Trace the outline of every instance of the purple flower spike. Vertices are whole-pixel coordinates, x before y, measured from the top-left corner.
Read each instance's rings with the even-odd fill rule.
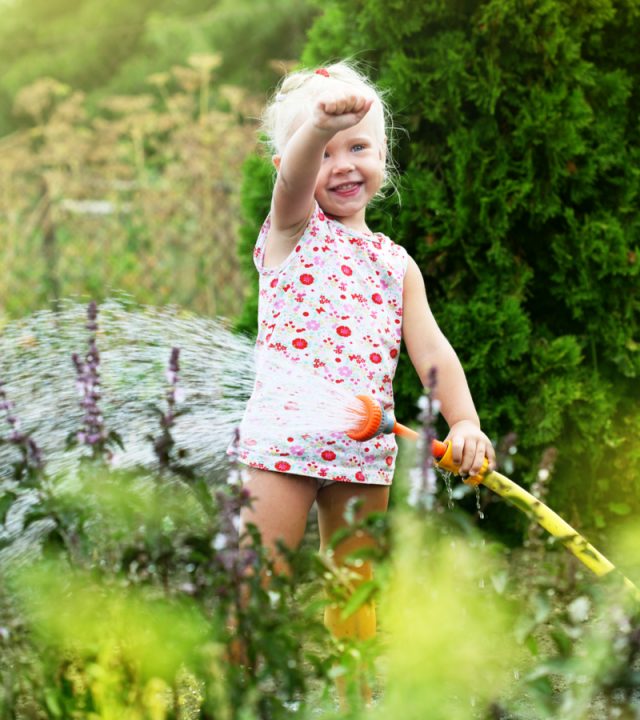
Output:
[[[180,348],[174,347],[171,351],[168,369],[165,376],[168,384],[168,388],[165,393],[168,406],[166,413],[161,411],[160,425],[162,429],[162,434],[154,440],[153,446],[161,469],[170,469],[175,470],[180,467],[174,461],[173,454],[174,442],[171,433],[176,417],[174,410],[175,405],[183,395],[182,391],[178,388],[179,360]]]
[[[22,460],[15,465],[15,479],[22,480],[43,470],[43,463],[41,451],[35,441],[26,434],[19,431],[21,425],[20,421],[11,411],[14,405],[9,401],[3,388],[5,383],[0,380],[0,409],[4,410],[6,414],[5,419],[10,431],[8,442],[12,444],[18,448],[22,456]]]
[[[103,457],[110,460],[112,454],[107,445],[108,437],[105,431],[102,415],[97,403],[102,398],[98,390],[101,383],[99,374],[100,356],[96,343],[95,335],[98,329],[97,319],[98,311],[95,301],[91,301],[88,307],[87,314],[89,321],[86,326],[90,333],[88,340],[88,349],[82,361],[77,353],[72,353],[72,359],[77,375],[77,386],[83,397],[80,405],[84,409],[83,430],[76,433],[76,438],[79,444],[85,444],[91,446],[94,458]]]

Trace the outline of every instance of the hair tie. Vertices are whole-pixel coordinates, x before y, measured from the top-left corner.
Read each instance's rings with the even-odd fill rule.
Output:
[[[315,74],[319,74],[324,76],[325,77],[329,78],[330,76],[328,71],[324,68],[320,68],[315,71]]]

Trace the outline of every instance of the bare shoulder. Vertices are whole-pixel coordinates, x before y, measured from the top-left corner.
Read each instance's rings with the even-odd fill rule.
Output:
[[[428,303],[423,276],[415,260],[409,256],[403,287],[403,334],[406,336],[415,332],[421,333],[425,328],[429,327],[435,322]]]
[[[408,256],[407,269],[404,277],[403,290],[404,302],[417,296],[421,297],[426,295],[426,291],[423,276],[415,260],[410,256]]]
[[[403,289],[403,318],[402,329],[404,341],[412,361],[419,373],[430,354],[446,340],[438,326],[429,305],[423,276],[415,260],[409,257]]]
[[[309,209],[306,218],[301,222],[291,227],[282,227],[278,222],[278,217],[272,206],[271,223],[266,239],[263,266],[265,269],[277,267],[285,261],[293,251],[304,232],[313,214],[315,207],[315,201]]]

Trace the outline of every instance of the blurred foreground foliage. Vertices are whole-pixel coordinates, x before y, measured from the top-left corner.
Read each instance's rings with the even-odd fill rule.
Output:
[[[435,3],[398,0],[327,0],[314,24],[302,61],[309,66],[324,65],[331,57],[353,57],[368,64],[372,77],[388,90],[398,125],[395,154],[403,176],[399,203],[391,199],[368,215],[371,226],[405,246],[421,267],[433,313],[461,359],[485,430],[494,438],[517,432],[519,452],[509,473],[526,486],[534,479],[533,462],[551,444],[559,450],[550,494],[551,504],[574,525],[604,528],[622,516],[640,513],[640,339],[638,335],[640,250],[640,124],[640,5],[637,0],[607,0],[597,3],[568,0],[499,0]],[[268,179],[258,160],[247,164],[245,186],[260,203],[245,203],[247,234],[256,234],[268,211]],[[402,353],[394,385],[398,417],[411,418],[421,387],[406,353]],[[501,536],[517,543],[525,527],[505,513],[491,521]]]
[[[172,352],[157,433],[149,436],[158,465],[126,471],[117,468],[111,445],[123,443],[118,428],[105,427],[100,409],[97,311],[89,306],[89,347],[81,371],[84,429],[73,438],[86,453],[78,476],[58,477],[48,474],[46,458],[19,422],[20,408],[11,404],[10,385],[0,388],[0,441],[13,449],[16,461],[0,482],[0,719],[130,720],[278,720],[289,718],[337,717],[330,685],[340,675],[349,682],[352,709],[341,717],[466,719],[527,718],[582,720],[595,712],[605,717],[637,717],[640,694],[640,617],[615,573],[598,581],[542,537],[537,526],[529,528],[526,552],[514,552],[487,538],[467,514],[450,505],[447,492],[438,492],[429,456],[405,456],[406,468],[398,474],[394,512],[359,518],[354,505],[347,505],[345,522],[332,545],[355,533],[369,533],[377,542],[337,567],[332,554],[281,548],[291,568],[291,575],[278,575],[254,527],[240,528],[239,511],[252,501],[234,466],[206,480],[198,475],[172,437],[175,419],[187,409],[175,405],[180,380],[177,348]],[[335,602],[346,616],[373,598],[379,603],[380,641],[331,640],[321,623],[321,610]],[[640,581],[637,528],[629,527],[617,546],[625,559],[624,573]],[[363,673],[375,689],[376,711],[360,708],[358,686]],[[373,581],[363,583],[355,569],[369,559],[377,565]],[[451,495],[459,500],[472,490],[457,484]],[[545,496],[541,475],[535,493]]]

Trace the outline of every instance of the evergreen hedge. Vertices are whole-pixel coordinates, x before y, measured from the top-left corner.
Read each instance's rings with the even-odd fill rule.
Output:
[[[640,511],[640,442],[638,313],[640,140],[640,0],[464,0],[327,0],[310,33],[303,63],[320,64],[333,57],[355,56],[370,64],[375,80],[392,91],[391,102],[406,133],[399,134],[396,153],[403,176],[401,199],[371,213],[370,223],[407,247],[423,271],[433,312],[462,360],[485,429],[493,438],[514,430],[520,438],[514,479],[525,484],[533,479],[541,452],[551,444],[560,450],[548,500],[572,522],[603,527],[615,516]],[[247,163],[246,236],[254,241],[269,206],[269,176],[261,159]],[[411,416],[421,386],[405,354],[395,384],[399,418]]]

